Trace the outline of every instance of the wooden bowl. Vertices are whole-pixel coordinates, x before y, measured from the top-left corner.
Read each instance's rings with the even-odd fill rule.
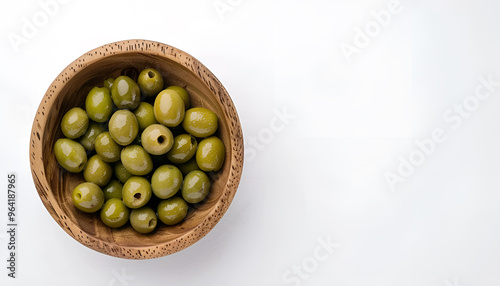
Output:
[[[144,40],[127,40],[104,45],[82,55],[63,70],[51,84],[41,102],[33,123],[30,146],[30,162],[33,179],[40,198],[48,211],[59,225],[71,236],[84,245],[99,252],[117,257],[131,259],[146,259],[159,257],[174,253],[191,245],[206,235],[222,217],[228,208],[236,192],[240,180],[243,163],[243,141],[242,132],[237,112],[229,95],[217,78],[202,64],[189,54],[166,44]],[[159,222],[156,231],[147,235],[136,233],[129,224],[119,229],[110,229],[101,222],[98,213],[90,214],[83,213],[75,208],[71,199],[72,190],[84,181],[82,173],[76,174],[67,172],[57,163],[53,150],[54,142],[63,136],[60,127],[61,118],[71,108],[77,106],[83,107],[86,96],[92,87],[101,86],[104,79],[125,74],[134,77],[143,69],[149,67],[159,70],[165,79],[165,86],[176,85],[185,87],[191,97],[191,106],[205,107],[215,112],[219,118],[219,128],[216,134],[225,143],[226,155],[224,165],[220,171],[211,175],[212,187],[208,197],[202,202],[191,207],[185,220],[180,224],[173,226],[167,226]]]

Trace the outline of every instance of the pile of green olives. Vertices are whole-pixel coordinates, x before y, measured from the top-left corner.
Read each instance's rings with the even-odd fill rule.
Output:
[[[225,158],[225,148],[223,143],[215,134],[218,129],[219,120],[214,111],[201,107],[191,107],[190,97],[185,88],[178,86],[169,86],[164,89],[165,82],[161,73],[154,69],[148,68],[141,71],[136,80],[126,75],[104,80],[102,87],[95,86],[88,92],[84,107],[74,107],[64,114],[60,126],[64,137],[57,140],[54,145],[54,151],[57,161],[65,170],[75,173],[83,173],[84,183],[79,184],[72,192],[72,200],[76,208],[87,213],[100,213],[101,220],[107,227],[116,228],[124,226],[129,222],[133,229],[144,234],[154,231],[160,221],[167,226],[174,225],[185,219],[190,205],[200,203],[208,196],[212,184],[207,172],[217,172],[222,168]]]

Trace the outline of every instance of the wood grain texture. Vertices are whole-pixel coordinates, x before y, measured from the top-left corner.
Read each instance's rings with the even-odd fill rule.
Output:
[[[52,82],[41,102],[33,123],[30,146],[30,163],[33,179],[40,198],[48,211],[60,226],[71,236],[84,245],[99,252],[117,257],[131,259],[146,259],[159,257],[174,253],[191,245],[206,235],[217,223],[227,210],[236,192],[242,172],[243,162],[243,140],[241,127],[236,109],[226,90],[214,75],[200,62],[185,52],[161,43],[144,40],[127,40],[104,45],[81,56],[62,71],[60,75]],[[53,152],[53,145],[57,139],[63,137],[59,124],[66,111],[76,106],[83,107],[86,95],[93,86],[101,86],[104,79],[125,74],[132,76],[147,67],[158,69],[165,79],[165,86],[176,85],[185,87],[191,98],[192,106],[200,106],[213,110],[219,117],[219,128],[217,134],[225,144],[226,158],[221,171],[211,175],[212,189],[206,200],[191,207],[185,220],[178,225],[169,227],[159,223],[159,227],[153,233],[146,235],[135,232],[129,225],[118,229],[107,228],[100,220],[98,214],[87,214],[77,210],[71,200],[71,192],[80,183],[84,181],[82,174],[73,174],[64,170],[58,165]]]

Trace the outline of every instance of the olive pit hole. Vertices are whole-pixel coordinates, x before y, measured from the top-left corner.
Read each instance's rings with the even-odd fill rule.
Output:
[[[157,140],[158,142],[159,143],[161,144],[166,141],[164,140],[166,139],[164,135],[160,135],[162,136],[159,136]]]
[[[140,199],[141,197],[141,193],[137,193],[135,194],[134,195],[135,200],[136,199]]]
[[[196,140],[192,135],[191,137],[191,143],[193,146],[196,142]]]
[[[81,193],[77,192],[79,193],[76,193],[76,197],[77,199],[81,199],[82,197]]]
[[[155,222],[155,218],[154,220],[153,218],[149,220],[148,225],[149,227],[153,227],[154,226],[156,221]]]
[[[148,74],[149,77],[151,78],[155,77],[155,73],[153,71],[149,71]]]

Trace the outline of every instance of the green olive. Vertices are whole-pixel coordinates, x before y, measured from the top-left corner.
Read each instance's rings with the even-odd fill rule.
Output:
[[[111,89],[111,93],[112,99],[114,103],[118,108],[123,109],[121,108],[133,110],[139,105],[141,96],[139,87],[134,80],[127,76],[118,76],[114,81]]]
[[[108,199],[115,198],[122,199],[122,189],[123,185],[120,181],[113,179],[102,189],[105,197],[105,200],[110,200]]]
[[[183,180],[182,174],[178,168],[172,165],[163,165],[156,169],[151,179],[151,184],[153,192],[158,198],[162,199],[166,199],[171,197],[175,195],[181,187]]]
[[[138,107],[134,110],[134,115],[135,115],[139,125],[139,130],[143,130],[150,125],[158,123],[154,115],[154,109],[152,105],[146,102],[141,102]]]
[[[111,198],[105,202],[101,210],[100,215],[102,222],[109,227],[114,228],[118,228],[126,224],[129,220],[130,211],[125,205],[122,200],[115,198]]]
[[[120,145],[124,146],[128,145],[133,142],[139,132],[139,128],[137,120],[135,116],[131,111],[127,110],[117,110],[112,116],[109,122],[109,132],[114,141]]]
[[[153,155],[162,155],[168,152],[172,147],[174,140],[172,133],[168,128],[163,125],[159,124],[152,124],[145,129],[142,133],[141,138],[141,143],[145,150],[149,153]]]
[[[196,158],[193,156],[190,160],[185,163],[184,163],[177,165],[183,176],[185,176],[190,172],[196,170],[200,170],[196,162]]]
[[[96,184],[101,187],[104,187],[110,180],[112,176],[113,172],[112,166],[102,160],[100,156],[96,154],[89,159],[83,173],[84,177],[87,182],[92,182]]]
[[[224,162],[225,158],[225,150],[223,142],[217,137],[214,136],[204,139],[199,143],[198,148],[196,154],[196,160],[197,164],[201,170],[208,172],[209,171],[218,171],[222,166]]]
[[[103,81],[103,86],[108,89],[108,90],[111,94],[112,87],[115,79],[113,78],[108,78]]]
[[[185,130],[193,136],[202,138],[207,137],[213,135],[216,131],[218,127],[218,118],[216,114],[212,111],[202,107],[196,107],[187,110],[182,125]]]
[[[145,68],[139,75],[137,81],[142,94],[146,96],[154,96],[158,94],[163,88],[164,82],[163,78],[159,71],[151,68]]]
[[[139,176],[145,175],[152,171],[153,168],[153,164],[151,156],[141,146],[137,145],[130,145],[122,149],[121,154],[121,161],[128,172],[134,175]]]
[[[88,127],[89,123],[89,119],[87,114],[82,108],[76,107],[69,110],[63,117],[61,121],[61,129],[65,137],[72,139],[75,139],[83,135],[86,131]]]
[[[185,109],[189,108],[190,104],[190,99],[189,95],[185,89],[179,86],[170,86],[166,88],[177,92],[181,97],[183,100],[185,107]]]
[[[144,206],[150,199],[152,195],[151,186],[150,182],[146,179],[142,177],[132,176],[123,186],[122,191],[122,195],[123,201],[127,207],[135,209]]]
[[[154,103],[154,112],[156,120],[164,125],[168,127],[174,127],[180,124],[184,118],[185,110],[184,103],[182,99],[176,91],[167,89],[160,92],[157,96]]]
[[[57,140],[54,146],[53,150],[56,157],[57,162],[65,169],[70,172],[77,173],[83,170],[87,162],[87,156],[86,152],[84,148],[81,144],[70,139],[62,138]]]
[[[85,106],[88,117],[92,120],[96,122],[105,122],[109,120],[112,115],[113,105],[110,93],[108,89],[104,87],[100,88],[99,87],[95,87],[91,89],[86,98]]]
[[[102,125],[95,122],[90,122],[86,132],[81,137],[79,142],[87,151],[91,151],[95,150],[95,142],[98,135],[105,131],[105,129]]]
[[[102,191],[99,186],[93,183],[89,182],[85,182],[80,184],[73,190],[72,195],[72,200],[76,208],[84,212],[88,213],[92,213],[98,211],[102,206],[104,202],[104,195]]]
[[[158,217],[164,224],[169,225],[174,225],[182,221],[186,217],[188,210],[188,206],[186,202],[182,198],[178,197],[174,197],[169,199],[161,201],[158,205],[157,211]]]
[[[186,202],[191,203],[198,203],[204,200],[208,194],[210,189],[210,181],[207,175],[203,171],[199,170],[195,170],[186,175],[182,188],[181,193],[182,191],[182,196]]]
[[[179,164],[184,163],[191,159],[195,155],[197,148],[197,143],[196,139],[192,136],[188,134],[182,134],[175,137],[174,140],[173,145],[169,152],[167,153],[167,157],[169,161],[175,164]]]
[[[111,163],[120,160],[121,151],[122,147],[113,140],[109,132],[104,132],[98,135],[95,142],[95,149],[97,154],[101,157],[103,161]]]
[[[157,224],[157,217],[155,212],[149,207],[143,207],[138,209],[133,209],[130,214],[130,222],[132,226],[137,232],[145,234],[152,232],[155,228]]]
[[[119,161],[115,163],[114,168],[114,172],[116,177],[121,183],[125,183],[129,178],[133,176],[130,172],[128,172],[121,161]]]

